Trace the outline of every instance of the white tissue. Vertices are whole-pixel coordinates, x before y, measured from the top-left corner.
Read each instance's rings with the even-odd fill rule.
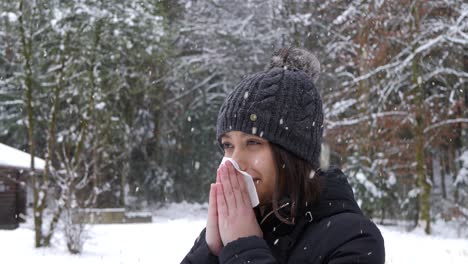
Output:
[[[256,207],[259,203],[259,199],[256,190],[255,185],[253,179],[253,177],[246,172],[241,170],[239,166],[236,161],[232,159],[227,157],[223,157],[223,158],[220,165],[225,163],[225,162],[229,160],[233,165],[236,170],[242,174],[247,188],[252,205],[252,207]]]

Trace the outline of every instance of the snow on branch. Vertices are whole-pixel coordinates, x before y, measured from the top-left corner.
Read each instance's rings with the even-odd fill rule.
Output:
[[[459,123],[468,123],[468,118],[458,118],[454,119],[450,119],[439,122],[431,125],[424,129],[424,133],[426,133],[433,129],[450,124]]]
[[[408,45],[408,47],[402,50],[399,54],[394,57],[393,62],[377,67],[369,72],[350,81],[346,81],[341,84],[344,86],[352,85],[364,80],[368,79],[381,72],[386,71],[403,72],[418,54],[421,54],[440,43],[449,42],[460,44],[468,44],[467,34],[462,31],[467,28],[467,24],[463,22],[468,14],[468,9],[464,9],[464,11],[453,25],[446,25],[446,30],[436,37],[424,41],[419,37],[413,41],[413,44],[418,46],[415,50],[411,50],[412,45]]]
[[[433,71],[423,76],[422,81],[424,82],[429,80],[434,77],[444,74],[453,75],[453,76],[462,77],[468,78],[468,73],[463,71],[458,71],[454,69],[448,68],[438,68]]]
[[[408,112],[400,111],[392,111],[388,112],[374,113],[369,116],[360,117],[355,119],[347,119],[339,121],[333,122],[335,121],[326,121],[327,124],[328,122],[328,127],[326,128],[330,129],[342,126],[348,126],[355,125],[368,120],[371,119],[375,119],[390,116],[401,116],[405,117],[408,116]]]
[[[218,73],[216,72],[215,72],[209,76],[199,83],[190,89],[182,93],[175,97],[168,100],[163,104],[165,105],[169,105],[181,99],[195,91],[198,90],[205,85],[215,77],[216,77]]]

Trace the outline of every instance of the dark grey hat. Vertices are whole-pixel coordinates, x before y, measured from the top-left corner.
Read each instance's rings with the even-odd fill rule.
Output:
[[[311,163],[314,169],[318,169],[320,165],[320,157],[323,129],[323,117],[322,100],[314,84],[320,70],[320,65],[316,57],[307,51],[295,48],[277,50],[273,56],[268,70],[256,73],[242,80],[228,96],[221,107],[217,121],[217,138],[220,143],[222,135],[230,131],[238,131],[263,137],[273,144],[277,144],[299,157]]]

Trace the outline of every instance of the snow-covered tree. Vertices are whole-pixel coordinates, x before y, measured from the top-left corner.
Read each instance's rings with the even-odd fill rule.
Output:
[[[335,37],[349,36],[341,41],[335,41],[330,47],[339,58],[348,63],[337,71],[342,86],[333,96],[340,101],[330,105],[330,111],[336,110],[340,113],[339,120],[330,119],[329,128],[342,128],[334,135],[343,135],[338,140],[352,141],[351,149],[360,153],[359,157],[370,158],[368,164],[387,162],[382,172],[390,180],[392,175],[399,175],[398,179],[404,180],[404,175],[413,175],[415,190],[410,193],[417,193],[419,200],[419,219],[424,222],[426,232],[430,233],[430,206],[431,184],[426,166],[426,153],[437,145],[437,139],[447,126],[467,122],[466,117],[454,115],[454,109],[463,99],[464,87],[468,76],[461,59],[466,51],[466,33],[468,29],[467,6],[460,1],[409,1],[396,5],[390,1],[356,1],[344,9],[342,14],[333,21],[341,27]],[[385,144],[386,135],[392,135],[393,145]],[[369,144],[365,150],[370,152],[370,156],[360,150],[367,140]],[[354,132],[368,130],[367,136]],[[376,174],[376,170],[369,170],[369,174]],[[399,172],[403,167],[408,169]]]
[[[139,102],[158,92],[153,84],[162,74],[153,69],[163,64],[160,59],[162,52],[167,46],[164,42],[164,29],[159,5],[149,1],[136,3],[124,1],[51,1],[44,3],[22,1],[18,4],[2,1],[2,29],[3,47],[7,48],[8,56],[2,57],[2,81],[1,90],[7,100],[0,101],[0,107],[11,114],[1,116],[2,120],[9,121],[8,126],[2,129],[5,138],[12,138],[23,124],[27,126],[30,156],[41,154],[46,158],[46,169],[43,175],[32,175],[34,220],[36,229],[36,246],[48,245],[64,205],[68,203],[70,197],[93,197],[95,203],[78,203],[78,205],[117,204],[109,201],[125,201],[123,187],[127,184],[131,151],[144,141],[143,135],[153,132],[151,124],[136,122],[143,111]],[[47,196],[52,185],[58,187],[59,198],[49,230],[43,230],[43,220],[44,210],[51,209]],[[91,186],[76,188],[82,175],[89,175]],[[64,160],[69,160],[70,173],[60,174],[61,169],[65,167]],[[75,193],[79,189],[92,195]],[[24,141],[18,140],[16,144],[24,144]],[[128,105],[136,107],[129,110]]]
[[[161,145],[166,151],[162,159],[169,177],[173,182],[168,194],[173,193],[174,200],[194,199],[201,201],[205,200],[209,184],[214,178],[214,173],[221,158],[215,137],[216,116],[223,99],[245,75],[264,69],[274,48],[280,46],[286,31],[282,28],[275,27],[278,18],[275,10],[281,1],[188,1],[179,1],[184,15],[172,26],[176,28],[176,48],[174,56],[170,60],[171,67],[165,80],[167,85],[164,107],[169,109],[163,119]]]

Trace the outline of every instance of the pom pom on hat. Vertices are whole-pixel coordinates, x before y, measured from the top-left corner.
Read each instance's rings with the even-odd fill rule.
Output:
[[[319,77],[320,69],[320,63],[315,55],[305,50],[296,48],[283,48],[278,50],[274,53],[272,57],[269,65],[269,69],[276,67],[283,67],[289,69],[296,70],[300,70],[304,72],[310,76],[315,83]]]

